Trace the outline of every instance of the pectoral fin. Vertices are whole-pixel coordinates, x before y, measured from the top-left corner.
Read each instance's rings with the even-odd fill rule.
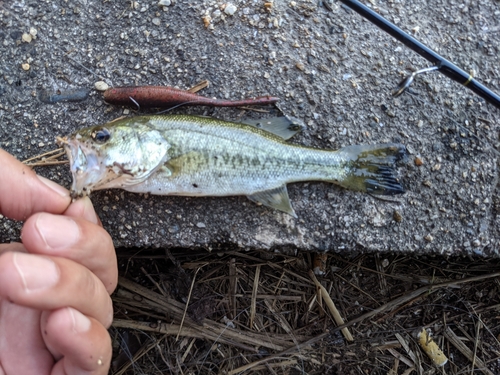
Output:
[[[286,185],[283,185],[277,188],[256,193],[252,195],[247,196],[250,200],[281,211],[286,213],[296,218],[297,216],[291,205],[287,191]]]
[[[262,129],[271,133],[286,140],[290,139],[292,137],[299,132],[306,128],[304,124],[301,120],[290,116],[282,116],[266,119],[261,119],[257,120],[251,119],[243,120],[242,123],[256,127]]]

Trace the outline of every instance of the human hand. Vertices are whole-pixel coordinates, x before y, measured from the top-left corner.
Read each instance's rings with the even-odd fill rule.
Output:
[[[112,323],[112,306],[110,295],[117,285],[117,268],[116,257],[111,239],[101,226],[89,199],[85,198],[72,203],[67,190],[51,181],[40,177],[0,148],[0,214],[16,220],[26,220],[22,232],[22,243],[0,244],[0,375],[35,375],[108,374],[112,351],[107,329]]]

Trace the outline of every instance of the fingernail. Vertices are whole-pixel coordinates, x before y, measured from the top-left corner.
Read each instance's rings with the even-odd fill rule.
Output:
[[[68,217],[62,216],[58,216],[44,213],[40,213],[37,218],[35,223],[35,227],[44,241],[47,247],[54,249],[59,249],[71,247],[73,245],[80,239],[80,229],[74,220]]]
[[[78,311],[72,308],[67,307],[69,308],[67,308],[71,316],[73,324],[72,328],[74,332],[79,333],[84,333],[88,331],[90,329],[91,325],[91,321],[84,315]]]
[[[64,197],[69,197],[69,191],[63,187],[56,183],[44,177],[37,175],[37,176],[41,182],[42,182],[52,190],[60,195]]]
[[[84,208],[83,209],[83,214],[82,216],[87,220],[95,224],[98,224],[98,219],[95,211],[91,201],[88,197],[84,197],[73,204],[79,203],[77,202],[82,202]]]
[[[59,281],[60,275],[58,267],[51,259],[36,255],[15,252],[13,255],[13,263],[21,278],[26,292],[31,292],[36,291],[54,286]]]

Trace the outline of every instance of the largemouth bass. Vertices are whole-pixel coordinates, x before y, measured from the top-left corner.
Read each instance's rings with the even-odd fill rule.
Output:
[[[164,116],[148,116],[119,119],[103,125],[85,128],[59,140],[67,152],[73,179],[71,191],[74,198],[87,195],[93,190],[119,188],[132,192],[165,195],[204,196],[222,196],[245,195],[251,200],[296,216],[288,197],[287,184],[302,181],[324,181],[337,184],[347,189],[381,195],[392,195],[405,193],[394,173],[395,163],[405,154],[406,148],[400,144],[362,145],[348,146],[335,151],[318,149],[288,143],[284,140],[299,129],[286,122],[261,120],[260,127],[208,118],[185,115]]]

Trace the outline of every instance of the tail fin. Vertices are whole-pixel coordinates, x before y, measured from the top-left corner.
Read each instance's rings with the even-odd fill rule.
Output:
[[[366,192],[377,195],[391,195],[402,194],[405,192],[403,187],[398,179],[395,175],[395,164],[406,155],[406,150],[405,146],[398,144],[383,144],[379,145],[362,145],[348,146],[338,150],[345,154],[349,161],[347,167],[349,170],[345,179],[338,182],[341,186],[351,190]]]

